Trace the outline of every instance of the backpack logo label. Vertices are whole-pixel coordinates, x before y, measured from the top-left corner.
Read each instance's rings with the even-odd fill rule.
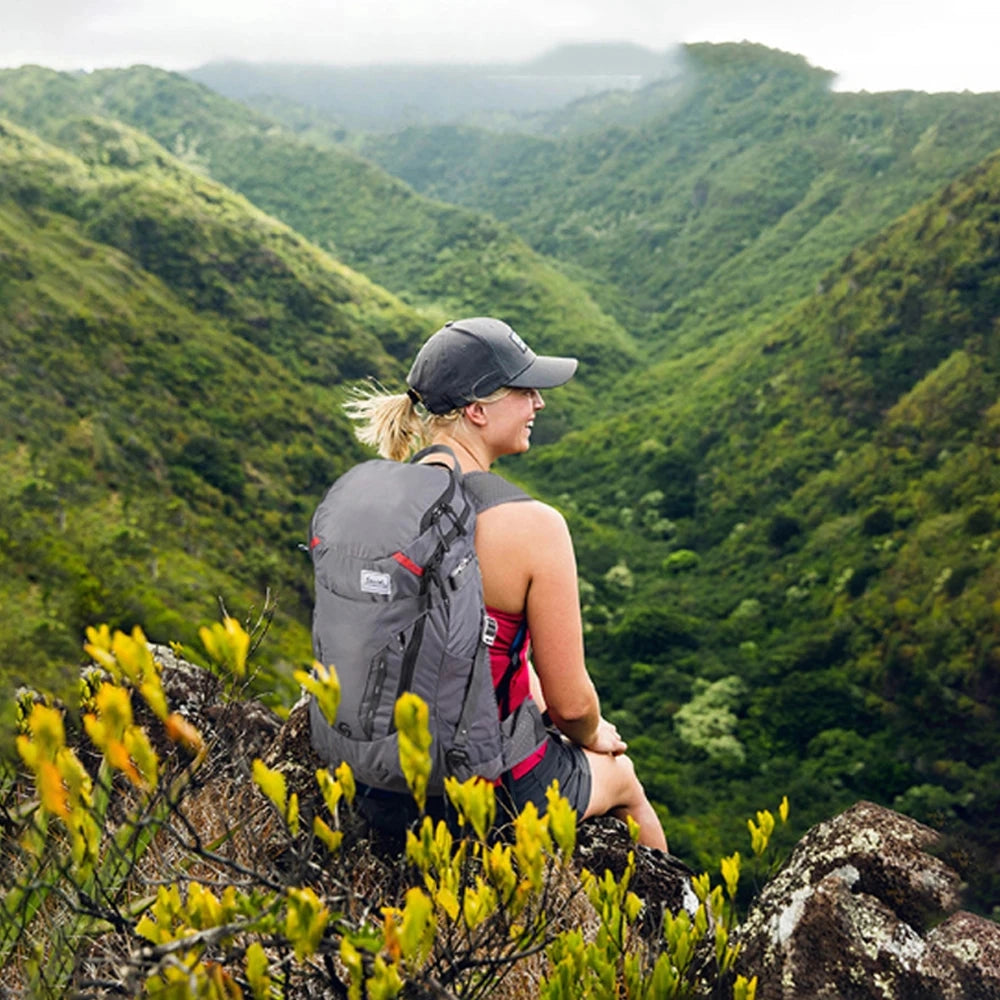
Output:
[[[370,570],[361,570],[360,577],[360,587],[362,592],[386,596],[391,596],[391,578],[389,574]]]

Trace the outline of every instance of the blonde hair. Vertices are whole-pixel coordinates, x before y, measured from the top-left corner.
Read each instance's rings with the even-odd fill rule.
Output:
[[[462,417],[464,409],[458,408],[443,414],[432,414],[417,405],[408,393],[392,394],[375,381],[351,389],[351,397],[343,406],[348,418],[356,422],[355,436],[364,444],[374,447],[381,457],[402,462],[432,442],[436,434],[452,428]],[[473,402],[490,403],[503,398],[512,390],[507,387],[502,387],[489,395]]]

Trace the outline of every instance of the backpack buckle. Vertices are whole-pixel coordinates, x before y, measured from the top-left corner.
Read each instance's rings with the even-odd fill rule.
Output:
[[[498,621],[488,614],[484,614],[482,633],[482,641],[487,647],[492,647],[496,639],[498,632]]]

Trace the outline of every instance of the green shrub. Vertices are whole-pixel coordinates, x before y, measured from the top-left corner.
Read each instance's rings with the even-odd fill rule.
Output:
[[[688,571],[697,567],[701,560],[699,555],[695,551],[688,549],[679,549],[669,554],[663,561],[661,565],[665,572],[674,573],[678,573]]]

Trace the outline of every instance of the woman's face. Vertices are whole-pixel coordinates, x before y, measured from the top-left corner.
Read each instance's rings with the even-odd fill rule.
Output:
[[[489,419],[483,430],[495,455],[515,454],[527,451],[530,446],[530,439],[536,413],[546,406],[539,390],[512,388],[503,398],[483,405]]]

